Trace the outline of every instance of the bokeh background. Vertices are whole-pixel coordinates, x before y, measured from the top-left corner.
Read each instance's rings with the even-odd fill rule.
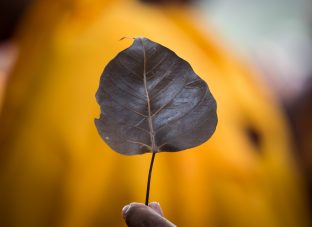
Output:
[[[131,44],[131,40],[118,41],[122,37],[145,36],[170,48],[190,63],[198,74],[207,82],[218,103],[219,124],[213,137],[206,143],[196,148],[177,153],[161,153],[156,155],[151,192],[151,200],[160,202],[167,218],[179,226],[194,227],[311,227],[312,183],[312,35],[312,2],[308,0],[212,0],[208,1],[166,0],[1,0],[0,7],[0,227],[107,227],[124,226],[120,211],[124,205],[133,201],[144,202],[146,182],[150,154],[127,157],[114,152],[100,139],[93,122],[100,112],[95,100],[95,94],[103,68],[117,53]]]

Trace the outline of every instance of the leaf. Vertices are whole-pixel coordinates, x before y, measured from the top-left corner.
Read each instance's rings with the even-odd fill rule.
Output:
[[[97,101],[101,108],[101,114],[99,119],[94,120],[99,133],[106,143],[115,151],[127,155],[141,154],[148,152],[159,152],[164,151],[171,152],[184,150],[201,144],[208,140],[214,132],[217,124],[216,103],[206,84],[193,70],[188,62],[179,57],[171,50],[146,38],[135,38],[133,44],[128,48],[120,52],[115,58],[111,60],[105,68],[100,80],[99,88],[96,94]]]

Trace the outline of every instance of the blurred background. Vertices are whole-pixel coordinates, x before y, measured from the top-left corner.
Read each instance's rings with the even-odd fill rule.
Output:
[[[131,44],[131,40],[117,41],[122,37],[147,37],[168,47],[190,63],[194,69],[208,84],[217,101],[219,121],[216,132],[208,142],[196,148],[177,153],[161,153],[156,155],[151,191],[151,200],[160,202],[167,218],[179,226],[228,227],[311,227],[312,192],[312,0],[204,0],[200,1],[178,0],[1,0],[0,5],[0,227],[82,227],[125,226],[121,216],[121,208],[130,201],[144,202],[146,181],[150,154],[130,157],[116,154],[103,142],[97,132],[93,122],[99,115],[99,108],[95,100],[95,94],[103,68],[117,53]]]

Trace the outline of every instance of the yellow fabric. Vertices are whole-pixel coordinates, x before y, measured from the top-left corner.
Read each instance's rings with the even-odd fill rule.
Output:
[[[27,227],[71,227],[124,226],[120,212],[123,205],[133,201],[144,202],[146,182],[150,154],[129,157],[120,155],[110,150],[101,139],[92,120],[99,115],[99,108],[95,100],[95,94],[103,68],[117,53],[131,44],[131,40],[117,41],[122,37],[147,37],[168,47],[190,63],[198,74],[207,81],[218,103],[219,124],[211,140],[197,148],[177,153],[161,153],[156,155],[151,191],[151,201],[159,201],[167,217],[179,226],[188,227],[286,227],[309,226],[305,209],[303,188],[292,161],[290,140],[284,118],[275,102],[260,83],[254,80],[252,73],[219,44],[215,33],[203,32],[195,13],[191,9],[146,5],[133,1],[39,1],[31,10],[20,29],[17,38],[20,48],[20,58],[9,83],[0,121],[1,163],[0,193],[2,226]],[[245,128],[254,128],[261,136],[261,144],[257,148],[248,137]]]

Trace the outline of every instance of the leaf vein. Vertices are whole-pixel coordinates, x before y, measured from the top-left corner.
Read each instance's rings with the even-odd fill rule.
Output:
[[[135,113],[145,118],[149,116],[144,115],[144,114],[137,111],[127,106],[120,103],[113,98],[112,95],[111,95],[104,89],[103,88],[103,92],[107,94],[111,99],[113,101],[117,104],[129,110],[130,111]]]
[[[179,120],[183,118],[193,112],[201,103],[204,99],[208,93],[208,89],[207,88],[205,93],[201,98],[197,104],[190,109],[190,110],[180,117],[173,120],[169,122],[158,128],[155,132],[155,134],[165,127],[166,127]]]
[[[136,76],[139,77],[141,77],[139,75],[127,66],[124,64],[117,58],[116,61],[117,59],[118,63],[131,73]],[[135,78],[134,79],[141,82],[139,79]]]
[[[117,84],[115,82],[113,79],[110,79],[112,83],[115,87],[128,94],[145,102],[146,100],[139,96],[126,90],[122,88]],[[126,85],[125,86],[129,87],[126,83],[122,83]],[[122,78],[121,81],[123,81]]]
[[[127,142],[135,144],[140,144],[138,145],[144,146],[150,149],[151,149],[151,146],[148,145],[144,143],[138,141],[126,140]]]
[[[153,152],[157,152],[158,149],[155,142],[155,136],[152,119],[151,116],[151,108],[149,95],[147,85],[146,68],[146,61],[147,63],[146,53],[143,40],[141,37],[140,40],[142,45],[144,61],[143,73],[144,85],[145,90],[146,94],[147,103],[148,111],[148,120],[150,132],[151,146],[152,144],[151,151]]]
[[[180,90],[173,96],[171,100],[164,105],[160,107],[157,111],[154,112],[156,113],[153,113],[152,117],[156,116],[159,112],[172,103],[177,96],[183,91],[185,87],[185,82],[184,84]]]

